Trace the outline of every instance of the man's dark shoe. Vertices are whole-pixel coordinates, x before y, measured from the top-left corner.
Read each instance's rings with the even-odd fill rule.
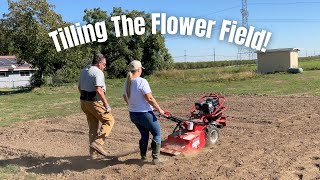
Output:
[[[97,151],[100,155],[104,156],[108,156],[107,152],[102,148],[102,144],[101,146],[100,144],[96,142],[92,142],[90,145],[91,148]]]
[[[94,160],[99,158],[99,153],[94,149],[89,146],[89,151],[90,157],[93,161]]]
[[[94,160],[98,159],[98,152],[94,150],[94,152],[92,153],[90,153],[90,157],[93,161]],[[93,148],[89,148],[92,149],[93,151]]]

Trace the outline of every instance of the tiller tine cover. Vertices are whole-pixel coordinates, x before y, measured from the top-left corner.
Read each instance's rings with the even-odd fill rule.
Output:
[[[186,151],[198,150],[202,148],[205,144],[205,134],[203,131],[199,131],[193,132],[183,130],[182,132],[176,132],[168,136],[168,138],[163,142],[162,143],[161,152],[173,155],[178,155]]]

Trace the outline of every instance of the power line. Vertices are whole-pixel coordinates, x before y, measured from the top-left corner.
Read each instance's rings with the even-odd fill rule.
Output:
[[[303,4],[320,4],[320,2],[318,1],[311,1],[307,2],[303,1],[298,1],[296,2],[267,2],[263,3],[265,2],[259,3],[247,3],[247,5],[286,5]],[[194,17],[197,18],[210,15],[215,14],[222,12],[227,11],[241,7],[240,5],[235,5],[237,6],[231,6],[233,7],[226,8],[219,10],[211,12],[201,15]]]
[[[219,54],[215,54],[201,55],[195,55],[191,56],[186,54],[187,55],[180,56],[176,56],[172,58],[179,58],[186,57],[184,58],[189,57],[212,57],[216,56],[223,57],[238,57],[236,56],[225,55]]]
[[[186,62],[197,61],[201,60],[202,61],[206,60],[207,61],[214,61],[214,59],[218,60],[235,60],[237,59],[237,55],[233,55],[221,54],[216,54],[214,50],[211,55],[208,53],[202,54],[188,55],[184,49],[185,55],[176,56],[172,57],[175,59],[179,59],[182,62]],[[309,47],[311,48],[299,48],[300,50],[299,56],[316,56],[320,55],[320,48],[313,48]],[[210,48],[207,48],[208,52],[210,51]],[[190,54],[195,54],[193,53],[188,51],[189,53]]]
[[[299,1],[297,2],[270,2],[254,3],[250,3],[247,5],[288,5],[303,4],[320,4],[320,2],[318,1],[311,1],[307,2],[303,1]]]
[[[288,23],[300,23],[298,22],[303,23],[319,23],[320,21],[320,19],[251,19],[248,21],[253,22],[273,22]]]
[[[172,40],[184,38],[186,36],[180,35],[182,36],[177,36],[170,38],[166,38],[166,40]],[[221,28],[213,28],[212,32],[219,30],[221,30]]]
[[[223,9],[215,11],[205,14],[195,17],[196,18],[197,18],[210,15],[215,14],[226,11],[237,8],[241,7],[239,6],[241,5],[236,5],[238,6],[235,6],[228,8]]]
[[[247,6],[250,5],[286,5],[307,4],[320,4],[320,2],[316,1],[300,2],[302,1],[292,2],[273,2],[251,3],[247,3],[247,0],[242,0],[242,7],[241,11],[242,15],[242,25],[246,27],[248,22],[263,22],[268,23],[272,22],[276,23],[280,22],[281,23],[300,23],[298,22],[305,23],[319,23],[320,19],[268,19],[252,19],[248,20],[248,15]],[[179,58],[184,57],[184,61],[186,62],[187,57],[194,58],[210,57],[214,56],[214,60],[216,56],[224,58],[233,57],[237,57],[237,59],[240,59],[236,56],[232,56],[218,55],[214,53],[213,55],[203,55],[191,56],[187,56],[186,51],[184,56],[177,56],[173,58]],[[223,9],[209,13],[199,16],[196,17],[206,16],[226,11],[240,7],[239,5],[235,6],[231,6],[233,7]],[[246,52],[246,53],[239,51],[237,56],[244,54],[248,54],[250,60],[250,56],[251,54],[253,58],[253,54]],[[179,37],[167,38],[165,39],[167,40],[171,40],[180,39],[184,37],[182,36],[177,36]],[[213,31],[221,30],[221,28],[217,28],[219,29],[213,29]],[[316,54],[314,49],[312,54]],[[307,55],[307,51],[306,49],[306,53]]]
[[[320,23],[320,19],[313,19],[309,21],[310,20],[304,19],[249,19],[248,22],[255,22],[272,23]],[[168,40],[175,40],[179,39],[186,38],[185,36],[181,35],[182,36],[176,35],[175,37],[167,38],[165,39]],[[216,29],[211,30],[213,31],[222,30],[220,29],[222,28],[218,28]]]

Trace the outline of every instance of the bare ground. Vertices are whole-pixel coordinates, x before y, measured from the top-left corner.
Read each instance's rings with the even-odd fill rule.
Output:
[[[13,127],[0,127],[0,166],[15,164],[22,167],[22,171],[29,173],[36,173],[40,179],[154,179],[298,179],[320,179],[320,97],[284,97],[228,96],[226,116],[227,116],[227,127],[221,129],[219,142],[215,145],[192,154],[190,153],[178,156],[163,156],[166,160],[163,166],[155,166],[148,163],[144,164],[139,163],[138,143],[139,137],[138,131],[130,121],[126,109],[114,109],[113,113],[116,120],[115,126],[104,147],[110,154],[109,159],[90,160],[88,156],[88,130],[85,115],[80,114],[58,119],[47,119],[15,124]],[[178,97],[173,101],[161,103],[164,108],[179,116],[185,116],[192,105],[199,95],[189,95],[185,97]],[[172,130],[173,122],[160,118],[164,139]],[[11,178],[19,178],[17,174]]]

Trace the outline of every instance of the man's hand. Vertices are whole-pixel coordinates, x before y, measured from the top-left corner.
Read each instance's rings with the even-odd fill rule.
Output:
[[[106,112],[110,113],[111,112],[111,108],[108,103],[107,105],[105,105]]]

